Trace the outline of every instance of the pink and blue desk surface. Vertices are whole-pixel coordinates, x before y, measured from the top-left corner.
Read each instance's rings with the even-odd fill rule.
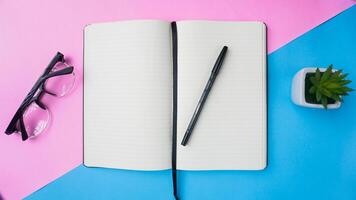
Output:
[[[201,0],[194,1],[188,0],[175,1],[163,0],[141,1],[110,0],[46,1],[37,0],[29,1],[21,0],[17,1],[3,0],[0,4],[0,130],[5,130],[8,122],[37,77],[42,71],[51,57],[58,51],[62,51],[76,68],[78,77],[74,92],[69,96],[59,99],[47,99],[52,114],[53,122],[49,130],[36,139],[23,143],[19,137],[0,134],[0,199],[85,199],[166,200],[173,199],[171,176],[170,170],[151,172],[93,168],[87,168],[82,165],[82,141],[83,135],[82,124],[83,62],[83,27],[89,23],[131,19],[152,19],[175,20],[192,19],[265,21],[268,28],[268,167],[262,171],[178,171],[179,196],[184,200],[255,199],[334,199],[349,200],[356,199],[356,92],[345,98],[345,102],[340,109],[327,111],[302,108],[291,103],[290,98],[291,79],[298,70],[307,66],[326,66],[331,64],[350,73],[350,79],[356,80],[356,9],[355,2],[351,0]],[[352,83],[351,87],[356,88],[356,83]]]

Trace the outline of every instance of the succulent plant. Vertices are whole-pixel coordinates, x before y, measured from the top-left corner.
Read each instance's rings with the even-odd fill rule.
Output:
[[[330,65],[325,72],[322,72],[317,68],[314,76],[310,77],[310,81],[312,85],[309,90],[309,94],[315,95],[315,98],[318,103],[322,104],[325,109],[327,109],[328,99],[332,99],[336,102],[343,102],[343,96],[348,95],[349,91],[350,92],[354,90],[346,86],[348,84],[352,81],[345,79],[348,73],[342,73],[342,70],[336,70],[338,71],[333,70],[333,65]]]

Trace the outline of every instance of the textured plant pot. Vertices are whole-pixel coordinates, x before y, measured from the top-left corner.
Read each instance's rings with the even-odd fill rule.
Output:
[[[305,92],[305,82],[306,74],[309,73],[315,73],[315,72],[317,68],[303,68],[295,74],[295,75],[292,82],[292,92],[291,90],[292,101],[297,105],[305,107],[315,108],[319,108],[324,109],[324,107],[320,104],[318,104],[310,103],[306,101]],[[336,109],[340,107],[341,106],[341,102],[337,102],[332,104],[328,104],[327,108],[330,109]],[[327,69],[325,68],[319,68],[320,71],[323,72]]]

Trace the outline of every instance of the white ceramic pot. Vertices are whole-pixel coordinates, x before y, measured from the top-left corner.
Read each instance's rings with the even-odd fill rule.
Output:
[[[292,97],[292,101],[297,105],[306,107],[315,108],[325,108],[320,104],[314,104],[306,102],[305,97],[305,78],[307,73],[315,73],[315,72],[317,68],[303,68],[295,74],[295,75],[292,82],[292,89],[291,93]],[[337,102],[333,104],[328,104],[328,109],[336,109],[340,107],[341,106],[341,102]],[[325,68],[319,68],[320,71],[323,72],[327,69]]]

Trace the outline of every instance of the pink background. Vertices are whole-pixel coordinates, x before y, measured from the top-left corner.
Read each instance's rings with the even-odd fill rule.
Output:
[[[82,44],[83,26],[89,23],[129,19],[160,19],[171,20],[194,19],[235,20],[262,20],[268,25],[268,51],[271,52],[354,4],[351,0],[245,0],[182,0],[178,1],[152,0],[148,1],[138,0],[109,0],[105,1],[83,0],[77,1],[29,0],[1,0],[0,5],[0,99],[0,132],[4,131],[9,121],[31,86],[57,51],[62,52],[77,69],[78,80],[74,92],[69,96],[59,99],[47,98],[48,106],[52,112],[53,122],[49,130],[35,140],[24,142],[17,135],[8,136],[0,133],[0,194],[6,199],[18,199],[26,196],[62,175],[80,164],[82,160]]]

